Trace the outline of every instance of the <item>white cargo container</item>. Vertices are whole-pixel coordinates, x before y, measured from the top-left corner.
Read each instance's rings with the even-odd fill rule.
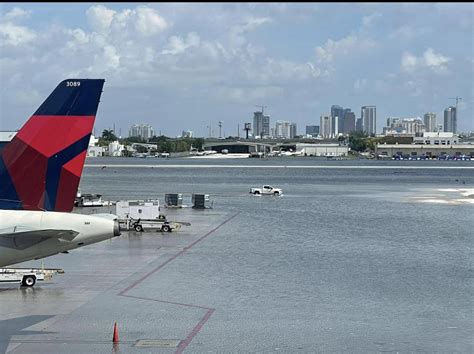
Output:
[[[119,219],[131,219],[154,220],[158,220],[160,213],[159,200],[143,200],[141,201],[118,201],[116,204],[116,214]]]

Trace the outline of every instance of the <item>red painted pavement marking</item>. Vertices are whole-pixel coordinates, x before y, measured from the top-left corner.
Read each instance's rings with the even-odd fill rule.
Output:
[[[158,302],[167,304],[183,306],[188,307],[203,309],[208,310],[212,309],[212,308],[201,306],[189,304],[174,302],[156,299],[149,298],[136,296],[130,295],[122,295],[120,296],[127,297],[143,300]]]
[[[175,354],[181,354],[189,345],[194,338],[200,331],[204,325],[209,319],[215,310],[216,309],[196,305],[173,302],[130,295],[125,295],[126,292],[132,289],[149,277],[160,270],[166,265],[180,256],[213,233],[228,222],[237,216],[241,212],[238,212],[232,216],[189,245],[183,248],[183,250],[179,252],[142,277],[117,294],[121,296],[164,303],[182,306],[203,309],[208,310],[204,316],[183,341],[179,344]]]
[[[187,251],[200,242],[227,223],[237,216],[241,212],[238,212],[232,216],[210,231],[186,247],[181,251],[176,254],[154,269],[149,272],[129,286],[120,292],[119,291],[118,295],[122,295],[135,287],[146,279],[153,274],[160,270],[169,263],[185,253]]]
[[[194,328],[185,340],[181,341],[175,353],[176,354],[181,354],[184,350],[191,342],[195,336],[196,336],[215,310],[216,309],[209,309],[205,315],[201,320]]]

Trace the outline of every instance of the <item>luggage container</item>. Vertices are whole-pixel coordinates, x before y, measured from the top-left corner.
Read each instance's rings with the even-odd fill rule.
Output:
[[[182,194],[175,193],[171,193],[169,194],[165,194],[165,206],[167,207],[171,207],[182,208],[183,206],[183,199]]]
[[[198,209],[205,209],[212,208],[213,204],[210,199],[208,194],[192,194],[192,200],[193,208]]]

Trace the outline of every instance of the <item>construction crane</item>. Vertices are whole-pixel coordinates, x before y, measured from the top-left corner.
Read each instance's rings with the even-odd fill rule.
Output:
[[[457,115],[458,107],[458,101],[461,100],[462,100],[462,98],[457,96],[453,98],[448,98],[451,99],[456,100],[456,113]]]
[[[254,106],[260,108],[261,108],[262,116],[264,112],[264,108],[267,108],[267,106],[261,105],[262,106],[256,105]]]

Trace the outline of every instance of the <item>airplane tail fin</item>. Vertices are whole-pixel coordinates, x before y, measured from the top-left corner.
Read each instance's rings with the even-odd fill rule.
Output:
[[[9,143],[0,150],[0,209],[17,209],[63,211],[68,212],[72,210],[80,179],[105,79],[68,79],[61,82],[30,118]]]

